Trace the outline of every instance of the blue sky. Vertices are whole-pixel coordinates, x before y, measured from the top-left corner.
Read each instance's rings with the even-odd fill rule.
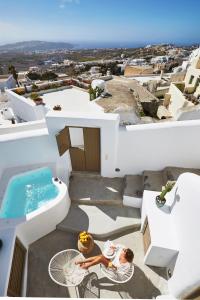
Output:
[[[160,0],[0,0],[0,44],[11,42],[27,40],[66,41],[73,42],[87,41],[96,42],[127,42],[136,43],[161,42],[200,43],[200,0],[168,0],[164,1]]]

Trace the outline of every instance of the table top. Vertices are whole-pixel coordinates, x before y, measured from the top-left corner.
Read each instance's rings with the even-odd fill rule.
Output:
[[[74,263],[85,258],[84,257],[78,250],[74,249],[67,249],[62,251],[61,251],[54,255],[51,259],[49,263],[48,271],[51,278],[54,282],[62,286],[68,287],[69,286],[76,286],[80,284],[88,271],[81,268],[80,265],[77,265]]]

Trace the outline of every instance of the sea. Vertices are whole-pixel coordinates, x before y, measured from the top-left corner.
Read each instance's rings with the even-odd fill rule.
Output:
[[[144,42],[75,42],[77,43],[72,42],[73,46],[74,44],[73,50],[90,49],[108,49],[119,48],[117,49],[124,48],[137,48],[144,47],[151,44],[151,45],[166,44],[170,44],[167,42],[160,43]],[[189,46],[194,45],[194,43],[186,42],[181,42],[183,43],[177,42],[179,43],[172,43],[173,45],[180,46]]]

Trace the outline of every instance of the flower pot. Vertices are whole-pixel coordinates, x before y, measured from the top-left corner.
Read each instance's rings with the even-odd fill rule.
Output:
[[[159,207],[165,206],[163,205],[166,203],[166,199],[165,198],[161,198],[159,194],[157,197],[156,195],[156,205]]]
[[[78,239],[78,249],[80,252],[84,254],[88,254],[93,250],[94,246],[94,242],[93,237],[89,234],[88,233],[89,238],[87,242],[88,243],[83,243],[79,240],[81,239]]]
[[[43,99],[41,98],[36,98],[34,101],[36,105],[43,105],[44,103],[43,104]]]

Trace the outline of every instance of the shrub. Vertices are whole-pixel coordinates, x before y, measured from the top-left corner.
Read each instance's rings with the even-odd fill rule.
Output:
[[[53,80],[57,79],[58,75],[51,71],[47,71],[45,72],[41,75],[41,79],[44,80]]]
[[[146,116],[143,110],[140,110],[139,113],[140,117],[145,117]]]
[[[32,92],[30,96],[31,99],[34,100],[38,99],[39,98],[39,94],[35,92]]]
[[[33,84],[32,87],[32,91],[38,91],[39,89],[37,85],[35,84]]]
[[[27,75],[28,78],[32,80],[40,80],[41,79],[41,75],[39,73],[33,72],[29,72]]]

